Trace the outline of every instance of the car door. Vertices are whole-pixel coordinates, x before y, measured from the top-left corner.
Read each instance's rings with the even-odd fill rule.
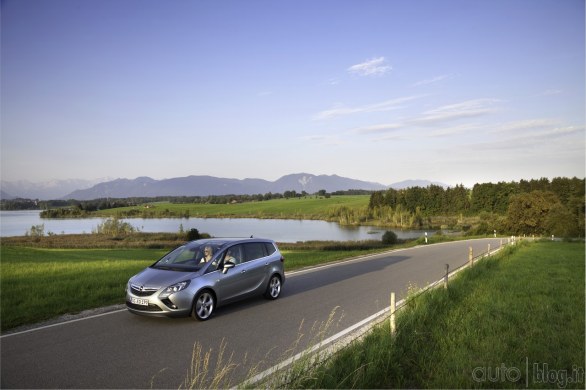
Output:
[[[245,292],[243,293],[252,293],[265,288],[264,284],[267,277],[266,272],[267,266],[266,261],[267,254],[265,246],[263,242],[251,242],[243,244],[244,254],[244,262],[242,265],[242,269],[241,273],[244,280]]]
[[[244,257],[243,244],[238,244],[227,248],[223,254],[220,262],[220,266],[216,274],[216,289],[217,297],[220,302],[227,301],[238,298],[246,288],[246,281],[243,277],[246,273],[242,273],[242,261]],[[222,271],[222,267],[226,262],[230,262],[236,265],[232,268],[228,269],[224,274]]]

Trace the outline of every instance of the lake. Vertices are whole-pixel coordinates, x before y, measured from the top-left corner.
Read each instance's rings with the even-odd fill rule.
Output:
[[[178,232],[182,225],[184,232],[194,228],[201,233],[207,233],[216,237],[248,237],[252,235],[259,237],[267,237],[279,242],[291,242],[315,240],[324,241],[328,240],[339,241],[380,240],[385,229],[367,226],[348,227],[332,222],[309,220],[262,219],[244,218],[231,219],[227,218],[191,218],[187,219],[175,218],[144,219],[139,218],[131,218],[123,220],[143,232]],[[43,225],[45,234],[71,234],[92,233],[103,222],[104,218],[62,219],[40,219],[40,211],[0,211],[0,237],[23,236],[30,230],[32,226]],[[400,239],[417,238],[423,236],[426,232],[415,230],[393,230]],[[435,232],[429,231],[429,236]]]

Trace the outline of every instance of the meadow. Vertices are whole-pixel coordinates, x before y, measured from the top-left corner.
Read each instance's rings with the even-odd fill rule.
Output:
[[[419,295],[413,294],[406,307],[398,313],[396,334],[391,335],[388,321],[375,328],[371,334],[335,355],[323,365],[298,368],[293,381],[285,385],[292,388],[578,388],[584,388],[585,338],[584,243],[540,242],[519,248],[510,247],[498,255],[480,262],[462,272],[451,281],[447,290],[441,288]]]
[[[423,228],[463,230],[469,230],[482,222],[482,217],[475,215],[437,215],[424,217],[401,208],[394,210],[387,208],[369,210],[370,195],[336,195],[329,197],[312,195],[298,198],[286,198],[225,204],[156,202],[129,207],[123,207],[100,210],[84,215],[87,216],[123,218],[237,218],[321,220],[338,223],[342,225],[367,225],[411,229]]]
[[[273,199],[268,201],[260,201],[226,204],[190,203],[181,203],[159,202],[132,207],[124,207],[97,211],[95,215],[104,217],[115,216],[120,218],[133,217],[155,218],[160,217],[240,218],[244,217],[264,219],[310,219],[329,220],[338,213],[340,208],[355,210],[367,210],[370,195],[345,195],[341,196],[321,197],[311,196],[296,198]]]
[[[153,263],[170,249],[184,241],[172,241],[168,235],[151,235],[143,234],[133,235],[135,240],[116,240],[95,235],[76,235],[75,240],[64,236],[42,237],[38,242],[28,238],[13,238],[3,241],[0,251],[0,283],[2,287],[0,313],[2,331],[24,325],[51,319],[60,315],[77,313],[89,309],[124,303],[126,283],[131,276]],[[379,242],[347,244],[309,243],[298,249],[294,244],[284,245],[282,249],[287,271],[384,250]],[[142,238],[151,236],[162,237],[168,240],[141,242]],[[71,249],[55,248],[60,244],[67,241]],[[79,249],[84,246],[98,245],[102,248]],[[107,247],[119,244],[129,247]],[[150,250],[139,245],[156,247]]]

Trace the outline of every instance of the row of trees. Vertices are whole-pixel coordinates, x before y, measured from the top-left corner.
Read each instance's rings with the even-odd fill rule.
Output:
[[[576,178],[560,178],[550,180],[546,178],[531,181],[489,183],[477,184],[470,190],[460,186],[445,189],[436,185],[431,185],[425,188],[415,187],[399,190],[392,189],[373,193],[370,198],[369,209],[374,217],[390,223],[396,223],[398,219],[407,219],[411,222],[420,222],[431,216],[450,215],[477,215],[482,217],[481,230],[488,232],[494,230],[511,232],[513,234],[552,234],[560,236],[584,236],[585,195],[585,180]]]

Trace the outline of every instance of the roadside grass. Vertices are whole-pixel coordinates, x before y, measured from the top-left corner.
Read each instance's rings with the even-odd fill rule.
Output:
[[[476,264],[452,279],[448,289],[439,288],[411,298],[406,308],[398,313],[396,334],[392,338],[387,320],[374,329],[372,333],[334,356],[326,363],[308,370],[295,382],[285,386],[295,388],[550,388],[555,387],[584,388],[585,323],[584,260],[584,244],[575,244],[552,242],[539,242],[532,245],[506,249],[500,254]]]
[[[123,303],[125,287],[129,277],[150,264],[157,258],[165,254],[164,250],[135,249],[131,250],[101,249],[54,249],[15,247],[2,245],[0,252],[1,257],[0,268],[1,298],[0,314],[2,331],[26,324],[47,320],[63,314],[79,312],[88,309]]]
[[[64,314],[73,314],[89,309],[124,303],[126,283],[131,276],[153,263],[171,249],[182,242],[171,242],[169,247],[162,249],[134,248],[64,249],[56,249],[51,246],[55,244],[49,237],[43,237],[37,245],[48,244],[42,240],[48,239],[49,247],[32,247],[8,244],[3,240],[0,250],[0,320],[0,330],[4,331],[20,326],[48,320]],[[332,248],[333,243],[314,243],[299,250],[295,249],[295,244],[288,244],[283,251],[286,270],[291,271],[305,267],[323,264],[390,248],[381,248],[375,247],[365,252],[363,243],[357,243],[354,250],[351,243],[342,244],[338,247]],[[106,244],[100,239],[98,245]],[[87,239],[85,245],[91,245]],[[323,249],[330,244],[330,249]],[[79,239],[80,244],[85,240]]]

